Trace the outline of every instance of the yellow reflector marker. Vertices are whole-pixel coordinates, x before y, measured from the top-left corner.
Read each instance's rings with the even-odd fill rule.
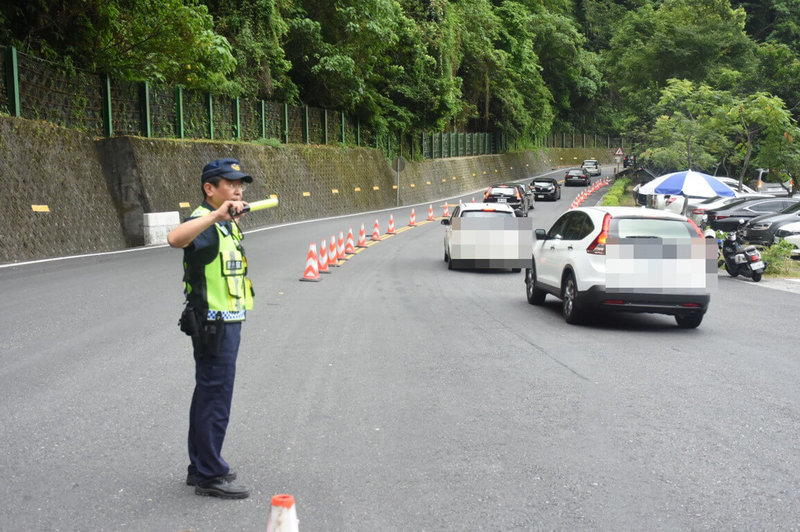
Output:
[[[270,199],[278,199],[278,195],[276,194],[270,194]]]
[[[190,208],[190,206],[191,206],[189,202],[180,202],[179,205],[180,208]]]
[[[457,176],[453,176],[452,179],[452,180],[456,180],[457,178]]]
[[[32,211],[35,212],[50,212],[49,206],[47,205],[31,205]]]
[[[430,180],[426,181],[427,186],[428,185],[431,185],[432,184]]]
[[[394,190],[397,189],[397,185],[395,184],[396,185],[392,185],[392,189]]]
[[[337,189],[331,189],[331,192],[334,194],[338,194],[339,192],[339,190]]]
[[[413,183],[411,183],[410,186],[411,188],[415,188],[415,184]]]
[[[378,191],[380,189],[379,186],[375,185],[377,186],[373,186],[373,190],[376,191]]]
[[[441,182],[442,180],[442,182],[446,182],[446,178],[442,178]]]
[[[359,187],[355,187],[354,190],[356,192],[360,192],[361,190],[361,188]]]
[[[310,197],[310,192],[304,192],[302,193],[304,197]]]

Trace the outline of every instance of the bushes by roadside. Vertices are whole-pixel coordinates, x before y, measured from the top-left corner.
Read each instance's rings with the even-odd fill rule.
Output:
[[[631,182],[631,178],[624,178],[615,181],[606,194],[603,199],[603,206],[620,206],[620,199],[626,192],[628,186]]]

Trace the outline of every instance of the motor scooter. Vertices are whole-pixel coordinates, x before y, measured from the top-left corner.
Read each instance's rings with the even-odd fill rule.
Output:
[[[739,225],[736,230],[728,233],[722,243],[722,255],[724,262],[725,268],[729,275],[733,277],[739,275],[750,278],[755,282],[760,281],[767,265],[762,259],[760,251],[753,245],[744,246],[740,243],[743,239],[745,220],[739,220]]]

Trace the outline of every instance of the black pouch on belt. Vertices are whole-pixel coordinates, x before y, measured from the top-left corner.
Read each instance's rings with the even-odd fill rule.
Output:
[[[212,321],[205,321],[202,326],[201,344],[203,356],[215,357],[218,354],[224,332],[224,322],[222,319],[222,313],[218,311],[216,318]]]
[[[182,313],[178,323],[181,331],[185,333],[188,336],[195,337],[199,337],[201,333],[202,322],[198,315],[197,310],[191,305],[193,304],[187,302]]]

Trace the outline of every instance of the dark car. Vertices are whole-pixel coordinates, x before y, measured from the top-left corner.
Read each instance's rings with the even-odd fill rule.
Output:
[[[536,200],[542,199],[557,200],[561,199],[561,187],[559,183],[555,178],[547,177],[537,177],[529,185],[529,189],[534,196]]]
[[[731,203],[720,209],[707,210],[708,224],[713,230],[732,231],[737,229],[740,220],[748,221],[753,218],[767,214],[773,214],[782,210],[800,201],[800,199],[794,198],[779,198],[772,197],[764,199],[752,198],[744,198],[740,201]]]
[[[586,186],[590,185],[591,181],[590,177],[586,171],[582,169],[569,169],[566,174],[564,181],[566,186],[570,186],[574,184]]]
[[[486,203],[506,203],[514,209],[518,209],[526,216],[530,207],[528,195],[522,185],[510,184],[497,184],[489,187],[485,192],[483,202]]]
[[[771,245],[775,240],[776,233],[780,227],[787,224],[800,221],[800,201],[776,213],[763,215],[753,218],[748,222],[745,231],[745,239],[752,244]]]

